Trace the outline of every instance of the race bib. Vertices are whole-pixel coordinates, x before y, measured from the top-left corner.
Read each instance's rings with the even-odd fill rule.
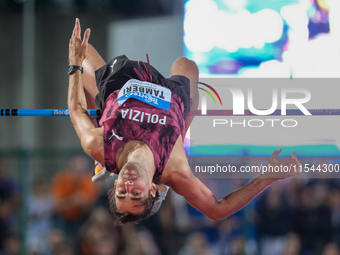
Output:
[[[132,79],[125,83],[125,84],[121,89],[118,95],[118,102],[119,106],[123,104],[126,100],[130,98],[134,98],[151,105],[161,109],[168,110],[170,109],[171,93],[170,89],[152,83],[140,81],[138,80]]]

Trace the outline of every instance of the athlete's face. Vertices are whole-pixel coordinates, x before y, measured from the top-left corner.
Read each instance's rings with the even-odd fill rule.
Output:
[[[116,194],[115,192],[116,200],[116,206],[118,210],[124,212],[128,211],[135,214],[141,214],[145,209],[145,202],[148,197],[150,191],[153,196],[155,196],[156,190],[157,188],[148,177],[147,173],[143,168],[136,165],[124,166],[120,172],[117,179],[115,183],[116,187]]]

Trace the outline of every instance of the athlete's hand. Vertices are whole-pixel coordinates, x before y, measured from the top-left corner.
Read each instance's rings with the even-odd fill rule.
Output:
[[[72,65],[76,65],[81,66],[83,61],[86,57],[88,46],[88,42],[90,35],[90,29],[86,29],[83,40],[81,40],[81,29],[79,20],[77,17],[75,24],[71,38],[69,42],[69,64]]]
[[[294,176],[299,174],[300,172],[300,168],[301,164],[297,158],[296,156],[296,152],[293,152],[291,156],[282,161],[277,161],[276,158],[281,152],[282,150],[281,148],[278,150],[274,151],[272,155],[269,157],[268,164],[268,171],[263,173],[260,177],[263,178],[269,178],[273,180],[277,180],[286,178]]]

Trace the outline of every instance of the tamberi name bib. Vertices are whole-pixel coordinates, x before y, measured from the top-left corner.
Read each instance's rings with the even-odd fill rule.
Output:
[[[118,95],[118,103],[120,107],[126,100],[130,98],[134,98],[151,105],[161,109],[168,110],[170,109],[171,96],[171,92],[168,88],[148,82],[132,79],[127,81],[121,89]]]

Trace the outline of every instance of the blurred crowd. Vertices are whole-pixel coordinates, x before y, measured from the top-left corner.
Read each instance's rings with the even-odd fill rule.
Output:
[[[113,184],[113,179],[100,184],[91,182],[92,171],[87,159],[80,156],[71,159],[67,167],[56,174],[51,180],[36,178],[32,181],[32,186],[27,203],[24,234],[17,218],[23,213],[22,195],[17,182],[5,170],[5,162],[0,160],[0,255],[17,255],[24,249],[28,255],[188,255],[316,255],[340,255],[340,182],[336,179],[292,179],[275,182],[242,210],[224,220],[217,222],[210,220],[186,203],[184,199],[170,191],[159,212],[147,220],[139,224],[127,224],[122,227],[115,227],[107,207],[106,193]],[[225,183],[236,190],[250,180],[226,179],[215,181],[210,180],[211,187]]]

